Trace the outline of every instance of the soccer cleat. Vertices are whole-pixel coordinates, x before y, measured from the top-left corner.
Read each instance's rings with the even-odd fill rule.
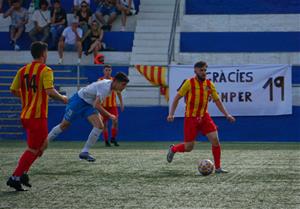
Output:
[[[13,188],[17,191],[27,191],[23,189],[20,181],[15,180],[14,181],[12,177],[10,177],[7,182],[7,184],[6,182],[7,186],[9,186]]]
[[[94,162],[96,159],[89,154],[88,152],[82,152],[79,154],[79,158],[82,160],[85,160],[89,162]]]
[[[114,139],[112,139],[111,142],[111,144],[114,144],[114,146],[120,146],[116,140]]]
[[[170,145],[167,156],[167,160],[170,164],[171,163],[175,154],[172,150],[172,147],[175,145]]]
[[[24,173],[20,178],[21,185],[22,183],[23,185],[28,187],[32,187],[32,186],[29,182],[29,178],[28,174]]]
[[[217,168],[219,169],[215,169],[215,173],[218,174],[224,173],[228,173],[228,171],[222,168]]]
[[[111,146],[110,142],[106,141],[105,142],[105,146],[107,147],[111,147]]]

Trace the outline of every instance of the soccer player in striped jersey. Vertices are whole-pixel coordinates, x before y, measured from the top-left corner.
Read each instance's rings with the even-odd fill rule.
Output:
[[[227,120],[231,122],[235,122],[235,118],[228,113],[218,96],[215,86],[212,81],[206,79],[207,64],[202,61],[198,61],[194,66],[195,77],[186,80],[179,89],[177,94],[174,99],[168,116],[166,121],[172,122],[174,119],[174,114],[179,101],[183,97],[185,97],[186,106],[185,110],[184,127],[184,143],[173,145],[170,146],[167,156],[167,161],[171,163],[176,152],[189,152],[193,150],[196,138],[199,132],[206,136],[212,145],[212,152],[216,169],[215,173],[226,173],[228,172],[221,167],[221,148],[218,136],[217,128],[207,111],[208,102],[211,97],[219,110],[223,113]]]
[[[106,98],[102,104],[103,107],[110,113],[114,115],[118,118],[118,109],[116,100],[116,96],[117,94],[120,104],[121,111],[125,110],[124,109],[124,106],[121,92],[112,91],[110,95]],[[102,114],[104,127],[103,132],[103,136],[105,143],[106,146],[109,147],[111,146],[110,142],[116,146],[120,146],[119,145],[116,139],[117,134],[118,130],[118,120],[114,120],[112,121],[111,134],[111,140],[109,143],[108,138],[108,122],[109,118]],[[105,75],[97,80],[101,80],[105,79],[109,80],[113,80],[113,77],[111,77],[112,69],[113,68],[109,65],[105,65],[103,69],[103,74]]]
[[[48,112],[48,96],[56,100],[66,103],[68,102],[68,98],[60,94],[54,89],[53,78],[53,70],[46,65],[48,48],[47,44],[42,42],[33,42],[31,46],[31,53],[34,60],[28,64],[19,69],[10,87],[12,93],[16,96],[21,98],[22,105],[21,120],[23,126],[27,134],[27,148],[22,155],[14,172],[7,182],[8,186],[12,187],[18,191],[24,191],[22,184],[26,186],[31,187],[29,182],[28,171],[35,160],[42,155],[47,146],[47,142],[48,126],[47,122]]]
[[[56,138],[59,134],[65,130],[78,118],[86,118],[90,123],[93,127],[84,146],[84,147],[78,157],[83,160],[87,160],[89,162],[94,162],[96,159],[92,156],[89,153],[90,148],[96,143],[102,131],[104,126],[101,117],[100,113],[113,121],[117,120],[116,116],[108,112],[103,108],[102,104],[105,98],[113,91],[121,92],[126,86],[129,81],[128,76],[121,72],[118,72],[112,80],[103,80],[94,82],[87,86],[82,88],[75,94],[70,98],[62,122],[53,128],[48,135],[48,140],[50,141]]]

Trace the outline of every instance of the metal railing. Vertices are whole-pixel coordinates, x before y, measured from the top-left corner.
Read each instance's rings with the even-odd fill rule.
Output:
[[[172,23],[171,31],[170,35],[168,51],[168,64],[170,64],[173,57],[173,61],[174,59],[174,47],[176,31],[176,26],[177,26],[180,9],[180,0],[176,0],[175,5],[173,16]]]

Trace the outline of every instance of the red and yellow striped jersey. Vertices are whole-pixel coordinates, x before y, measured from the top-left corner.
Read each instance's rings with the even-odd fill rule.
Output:
[[[179,96],[185,96],[186,106],[185,113],[185,117],[202,117],[207,111],[207,107],[210,96],[211,97],[215,100],[219,99],[218,93],[216,91],[215,85],[210,80],[200,81],[195,77],[186,80],[178,91]]]
[[[22,106],[21,119],[41,118],[48,118],[48,96],[45,90],[54,87],[53,82],[53,74],[52,69],[44,64],[37,62],[32,62],[19,69],[11,85],[10,89],[15,91],[19,91],[21,96]]]
[[[117,107],[116,98],[116,92],[114,91],[112,91],[111,94],[106,97],[102,104],[104,108],[105,107]],[[103,80],[108,78],[101,77],[97,80]],[[113,77],[110,77],[109,80],[113,80]]]

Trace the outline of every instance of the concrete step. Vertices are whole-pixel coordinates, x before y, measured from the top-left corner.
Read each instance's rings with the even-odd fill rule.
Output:
[[[132,53],[137,54],[137,53],[150,54],[156,54],[157,52],[164,53],[168,53],[168,47],[159,47],[161,48],[153,47],[143,47],[139,46],[135,47],[135,45],[132,50]]]
[[[141,0],[141,5],[160,5],[158,6],[163,5],[174,5],[175,1],[176,0],[150,0],[152,1],[146,0]]]
[[[138,20],[137,23],[140,20],[155,20],[153,19],[160,20],[172,20],[173,18],[173,12],[163,12],[165,13],[157,12],[139,12],[138,16]]]
[[[124,103],[127,105],[160,105],[165,104],[164,98],[161,97],[159,87],[150,86],[148,87],[128,87],[124,93]]]
[[[169,26],[147,26],[137,25],[136,30],[137,33],[143,32],[141,33],[155,33],[153,32],[162,33],[170,33],[171,31],[171,25]]]
[[[138,53],[140,54],[132,54],[132,59],[138,60],[136,59],[143,60],[158,60],[156,61],[164,60],[168,58],[168,56],[165,52],[165,54],[162,53],[160,54],[144,54]]]
[[[167,40],[134,40],[133,43],[133,47],[155,47],[159,48],[168,47],[169,45],[169,41]]]
[[[154,20],[150,20],[146,19],[144,20],[140,20],[137,22],[137,26],[165,26],[165,27],[167,26],[171,26],[172,24],[172,20],[160,20],[162,21]]]
[[[152,39],[159,40],[165,40],[165,39],[169,40],[170,36],[170,35],[169,31],[168,33],[164,33],[150,32],[146,33],[142,32],[136,32],[134,36],[134,40],[149,40],[147,39],[154,40]]]
[[[141,4],[139,9],[141,13],[146,12],[159,12],[163,13],[168,12],[170,13],[174,11],[174,5],[167,5],[169,4],[161,5],[149,5],[151,4],[145,5]]]
[[[135,65],[133,64],[148,65],[161,65],[163,66],[168,65],[168,61],[167,60],[163,61],[147,60],[148,61],[142,60],[131,60],[130,64]]]

